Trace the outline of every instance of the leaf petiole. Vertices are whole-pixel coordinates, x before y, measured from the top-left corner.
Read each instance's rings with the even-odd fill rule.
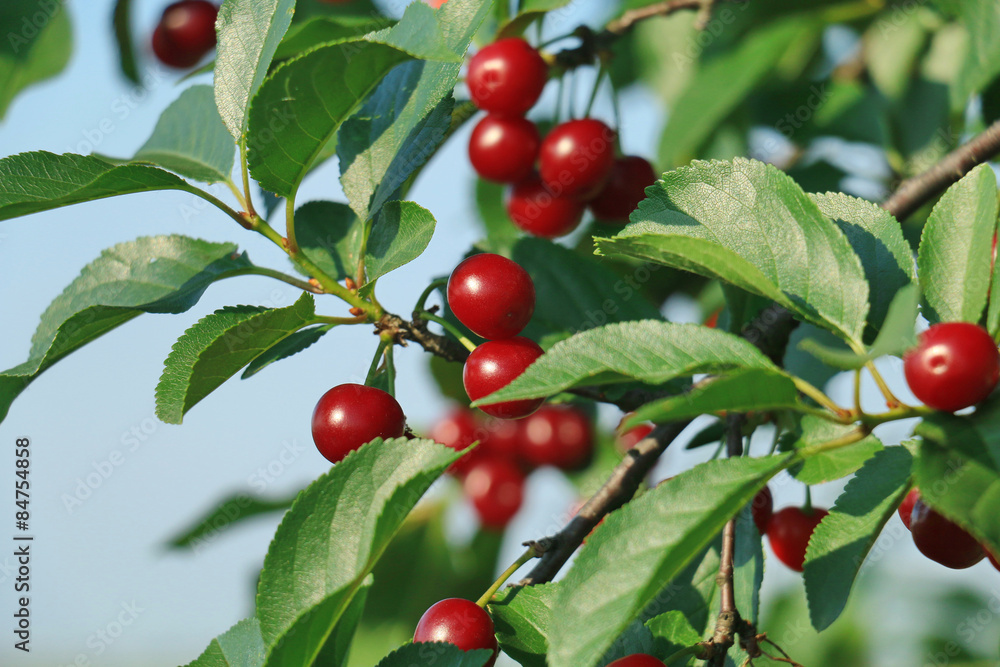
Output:
[[[529,561],[542,555],[542,551],[536,542],[532,542],[526,551],[509,567],[503,572],[497,580],[477,601],[477,605],[483,608],[487,605],[492,597],[509,578],[522,566]]]

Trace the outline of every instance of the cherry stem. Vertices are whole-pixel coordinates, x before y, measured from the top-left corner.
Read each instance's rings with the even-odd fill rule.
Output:
[[[862,413],[861,400],[861,369],[856,369],[854,375],[854,408],[856,413],[860,414]]]
[[[471,352],[476,349],[477,345],[463,335],[452,323],[425,310],[414,313],[422,319],[436,323],[441,326],[465,347]]]
[[[887,405],[890,409],[907,406],[895,396],[880,373],[875,366],[873,362],[869,361],[866,366],[878,386],[886,401]]]
[[[422,312],[426,312],[426,301],[435,290],[446,286],[448,282],[448,278],[442,278],[436,280],[429,284],[427,288],[421,294],[413,310]]]
[[[813,513],[813,508],[811,490],[811,486],[806,485],[805,492],[805,499],[802,510],[805,514],[810,515]]]
[[[369,368],[365,381],[365,386],[371,386],[374,379],[377,374],[378,367],[386,348],[389,344],[386,340],[382,339],[381,338],[375,354]]]
[[[299,254],[299,248],[296,240],[294,215],[295,211],[294,194],[286,199],[285,215],[286,221],[286,235],[287,249],[290,255],[295,255]]]
[[[837,416],[842,417],[846,411],[839,406],[823,392],[808,382],[798,377],[793,377],[793,382],[798,390],[832,412]]]
[[[250,187],[248,164],[247,163],[246,141],[245,136],[240,142],[239,147],[241,166],[241,171],[245,201],[245,207],[248,214],[252,217],[257,215],[254,209]]]
[[[388,393],[395,398],[395,377],[394,354],[394,346],[391,341],[386,341],[385,354],[385,364],[387,376],[387,387]]]
[[[692,645],[684,648],[672,654],[663,661],[665,665],[669,665],[674,662],[688,656],[694,655],[696,656],[700,654],[703,648],[701,645]]]
[[[247,202],[244,195],[232,180],[231,178],[227,178],[225,183],[241,206],[245,211],[247,207]]]
[[[542,555],[541,551],[536,543],[532,542],[524,553],[509,567],[504,571],[493,585],[481,596],[477,602],[478,606],[485,608],[493,596],[508,579],[522,566],[529,561]]]
[[[595,81],[583,116],[586,118],[590,116],[591,112],[605,75],[606,73],[606,69],[604,63],[602,62],[598,70],[597,76]]]

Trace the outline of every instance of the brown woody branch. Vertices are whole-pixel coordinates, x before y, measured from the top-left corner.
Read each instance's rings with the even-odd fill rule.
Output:
[[[997,121],[971,140],[950,153],[923,173],[903,181],[891,196],[880,205],[901,221],[960,179],[975,167],[1000,153],[1000,121]]]
[[[719,0],[666,0],[656,3],[624,12],[621,17],[610,22],[605,28],[604,32],[610,35],[619,36],[629,31],[638,23],[647,19],[660,16],[667,16],[679,11],[690,10],[699,10],[698,24],[703,28],[711,14],[712,9]]]

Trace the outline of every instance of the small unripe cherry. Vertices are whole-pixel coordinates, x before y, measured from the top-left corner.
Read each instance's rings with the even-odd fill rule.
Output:
[[[914,503],[911,514],[910,527],[914,542],[920,552],[928,558],[952,569],[963,569],[974,566],[985,557],[985,553],[975,538],[959,526],[934,510],[920,498]]]
[[[317,448],[323,456],[333,463],[337,463],[354,450],[378,437],[385,439],[402,437],[405,429],[405,417],[399,404],[390,394],[377,388],[348,383],[333,387],[322,396],[317,404],[312,417],[312,435]]]
[[[452,644],[464,651],[483,649],[491,650],[494,654],[484,667],[492,667],[495,663],[499,648],[492,620],[488,613],[472,601],[458,598],[451,598],[434,603],[421,617],[416,627],[413,640],[415,643],[428,642],[440,642]]]

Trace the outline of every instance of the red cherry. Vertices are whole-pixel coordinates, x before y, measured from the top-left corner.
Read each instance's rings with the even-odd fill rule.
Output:
[[[920,498],[920,494],[918,488],[912,488],[904,498],[898,509],[898,515],[906,527],[910,530],[911,524],[911,515],[915,502]]]
[[[984,545],[983,550],[987,558],[994,568],[1000,571],[1000,563]]]
[[[594,434],[590,419],[585,413],[573,406],[546,405],[524,420],[521,443],[521,454],[524,460],[536,466],[552,465],[564,470],[578,470],[586,466],[592,458],[594,447]]]
[[[917,347],[904,355],[904,371],[909,387],[917,397],[929,407],[939,410],[953,412],[979,403],[991,393],[1000,378],[1000,355],[992,338],[983,328],[969,323],[953,322],[933,325],[920,335]]]
[[[501,529],[505,527],[521,507],[525,480],[523,473],[514,463],[499,459],[486,459],[477,463],[470,469],[463,482],[463,487],[466,495],[473,505],[483,525],[490,528]]]
[[[471,400],[475,401],[492,393],[507,385],[543,354],[543,350],[534,342],[526,338],[516,336],[512,338],[482,343],[472,352],[466,361],[463,371],[463,383],[466,391]],[[492,416],[507,419],[513,419],[527,416],[539,408],[544,398],[508,401],[481,406],[480,409]]]
[[[176,68],[188,68],[197,64],[216,44],[215,24],[218,10],[217,6],[205,0],[182,0],[168,6],[164,11],[160,21],[153,33],[152,44],[153,50],[158,59],[166,65]]]
[[[594,196],[604,186],[610,175],[615,162],[615,132],[602,122],[594,119],[586,118],[564,122],[556,127],[544,138],[539,152],[540,178],[550,191],[562,196],[586,199]]]
[[[651,164],[643,158],[636,156],[621,157],[615,161],[606,185],[589,204],[590,209],[599,221],[618,223],[628,222],[629,215],[634,211],[645,197],[645,188],[655,183],[657,177]]]
[[[483,427],[486,433],[481,448],[491,457],[521,464],[520,453],[523,420],[510,420],[487,417]]]
[[[922,499],[918,498],[913,506],[910,521],[910,528],[914,542],[920,552],[930,559],[952,569],[963,569],[973,566],[985,557],[985,553],[975,538],[963,529],[928,506]]]
[[[515,184],[509,194],[506,206],[508,214],[514,224],[529,234],[544,238],[555,238],[570,233],[579,225],[585,208],[582,203],[570,197],[556,195],[542,184],[537,175],[531,175],[526,179]]]
[[[665,667],[664,663],[658,659],[647,654],[632,654],[609,663],[606,667]]]
[[[481,120],[473,130],[468,149],[470,161],[479,176],[485,179],[501,183],[514,183],[531,176],[540,146],[540,136],[534,123],[522,117],[491,114]]]
[[[515,336],[527,325],[534,311],[535,303],[535,289],[530,275],[515,262],[497,254],[483,253],[467,258],[456,267],[449,278],[447,289],[448,302],[452,311],[461,322],[479,336],[489,339],[502,339]]]
[[[711,328],[716,328],[718,323],[718,319],[721,314],[722,310],[721,308],[714,311],[704,322],[704,326]]]
[[[458,451],[462,451],[483,435],[475,414],[470,410],[460,408],[453,411],[437,422],[430,433],[430,438],[436,442]],[[456,461],[449,467],[448,471],[459,476],[465,475],[472,466],[482,458],[482,446],[480,445]]]
[[[753,520],[760,534],[764,535],[771,520],[773,511],[773,496],[768,486],[766,486],[755,495],[751,503],[751,512]]]
[[[452,644],[464,651],[479,649],[488,649],[494,651],[494,656],[484,667],[493,667],[499,649],[492,620],[488,613],[473,602],[458,598],[450,598],[435,603],[424,613],[417,624],[413,639],[414,643],[425,642],[442,642]]]
[[[354,450],[378,437],[385,439],[402,437],[405,429],[405,417],[399,404],[391,395],[379,389],[356,384],[342,384],[332,388],[321,397],[315,408],[312,419],[312,435],[317,448],[323,456],[333,463],[337,463]]]
[[[505,38],[497,41],[479,50],[470,60],[466,79],[471,98],[478,108],[488,111],[520,116],[530,109],[538,99],[545,85],[548,74],[547,65],[535,48],[521,38]]]
[[[622,433],[621,424],[635,413],[630,412],[624,415],[616,430],[616,444],[619,451],[623,453],[633,448],[643,439],[651,433],[654,427],[652,424],[642,424]]]
[[[792,570],[799,572],[803,571],[805,556],[810,537],[815,528],[828,513],[825,509],[815,508],[809,513],[798,507],[786,507],[774,514],[769,522],[766,530],[772,549],[779,560]]]

